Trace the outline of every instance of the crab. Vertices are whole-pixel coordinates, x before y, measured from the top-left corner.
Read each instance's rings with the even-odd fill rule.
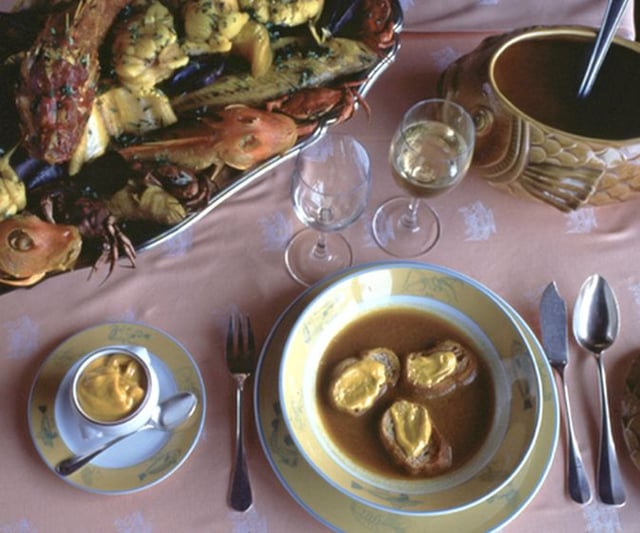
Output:
[[[136,252],[133,244],[117,223],[117,219],[103,200],[84,195],[78,188],[66,181],[55,183],[39,192],[39,202],[41,211],[45,220],[52,224],[75,227],[83,241],[98,242],[101,250],[91,268],[90,276],[106,263],[110,266],[105,280],[111,275],[120,256],[121,250],[129,261],[131,267],[135,267]]]
[[[211,173],[203,171],[198,172],[186,167],[165,163],[158,164],[137,162],[133,164],[132,168],[144,174],[143,180],[146,184],[158,186],[178,200],[186,209],[196,211],[206,206],[212,195],[217,189]]]
[[[370,108],[357,89],[362,83],[357,81],[346,83],[338,88],[323,87],[303,89],[291,94],[269,102],[265,106],[268,111],[278,111],[300,122],[310,122],[307,129],[299,129],[300,134],[313,131],[319,119],[331,113],[337,118],[335,124],[339,124],[351,118],[356,108],[356,104],[361,104],[368,116],[370,115]]]
[[[359,36],[364,43],[368,45],[373,49],[383,51],[391,47],[395,44],[395,25],[393,13],[393,8],[390,0],[364,0],[360,11],[361,23]]]

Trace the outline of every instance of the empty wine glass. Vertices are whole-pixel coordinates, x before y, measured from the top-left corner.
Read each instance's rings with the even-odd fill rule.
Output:
[[[393,136],[390,147],[389,158],[393,176],[398,184],[411,195],[392,198],[383,203],[377,210],[373,219],[373,232],[376,242],[391,255],[402,257],[414,257],[425,253],[433,247],[439,239],[441,227],[437,213],[420,199],[443,194],[457,185],[467,173],[472,157],[475,138],[475,131],[472,118],[463,108],[454,102],[442,99],[427,99],[416,103],[405,113]]]
[[[338,232],[354,222],[363,212],[368,201],[371,187],[370,159],[365,148],[352,136],[329,133],[301,151],[295,162],[291,184],[291,196],[296,216],[308,227],[295,234],[285,249],[285,264],[290,275],[300,283],[308,286],[336,271],[353,264],[353,251],[347,240]]]

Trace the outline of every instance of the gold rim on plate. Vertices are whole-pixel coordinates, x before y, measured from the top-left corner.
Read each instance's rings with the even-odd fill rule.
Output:
[[[501,527],[518,515],[537,493],[549,470],[557,442],[559,422],[558,402],[550,368],[539,343],[527,324],[509,305],[498,298],[499,303],[524,332],[539,369],[542,387],[542,413],[540,427],[531,453],[527,461],[505,486],[489,497],[476,504],[446,514],[425,516],[396,513],[374,508],[351,499],[322,479],[304,459],[288,434],[280,406],[278,391],[278,380],[281,352],[291,327],[306,306],[320,290],[346,276],[372,268],[395,267],[450,271],[441,267],[420,263],[393,261],[363,265],[345,271],[309,289],[293,302],[277,321],[265,343],[256,376],[255,413],[259,436],[267,458],[277,476],[296,501],[315,518],[331,529],[353,531],[410,531],[424,529],[427,524],[431,532],[446,532],[464,525],[466,531],[486,531]]]
[[[107,345],[141,345],[151,353],[153,366],[160,378],[160,401],[178,391],[192,391],[199,399],[195,413],[183,428],[172,433],[150,430],[135,435],[118,444],[72,475],[62,478],[73,486],[90,492],[106,494],[119,494],[135,492],[152,486],[166,478],[182,465],[194,448],[203,429],[206,406],[203,380],[195,361],[181,344],[164,332],[142,324],[128,323],[106,323],[86,329],[68,338],[47,357],[38,371],[31,390],[28,405],[28,420],[29,430],[36,449],[47,466],[54,472],[56,463],[72,455],[94,447],[97,442],[86,443],[82,441],[79,426],[70,414],[68,390],[71,370],[82,355]]]

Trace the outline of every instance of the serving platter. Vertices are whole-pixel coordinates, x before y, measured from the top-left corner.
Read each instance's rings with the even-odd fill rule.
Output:
[[[192,213],[184,221],[169,229],[150,236],[136,245],[139,251],[147,250],[167,240],[195,223],[207,215],[227,199],[266,176],[273,170],[285,162],[295,158],[302,149],[324,135],[331,126],[335,125],[338,120],[337,112],[331,112],[321,118],[316,128],[312,133],[298,141],[292,148],[261,163],[254,168],[242,173],[237,173],[229,178],[225,187],[209,200],[207,206],[197,213]],[[377,63],[369,70],[358,75],[358,79],[362,83],[356,88],[359,95],[363,100],[375,83],[394,61],[400,48],[400,33],[402,29],[403,21],[402,10],[397,0],[391,0],[394,19],[394,44],[386,50]]]
[[[509,523],[528,505],[538,492],[550,469],[558,441],[559,419],[559,405],[550,367],[535,335],[524,321],[506,302],[498,300],[502,307],[524,332],[540,374],[542,390],[541,422],[531,454],[520,469],[503,488],[474,504],[437,515],[426,516],[390,512],[367,505],[348,497],[325,480],[306,462],[302,453],[298,450],[288,434],[280,405],[277,382],[280,364],[280,356],[290,329],[311,300],[327,285],[353,273],[381,267],[380,263],[356,266],[317,284],[300,295],[279,317],[265,343],[256,374],[254,403],[257,427],[263,449],[275,474],[294,500],[314,518],[334,531],[366,532],[371,531],[419,531],[426,530],[445,533],[462,528],[470,532],[484,532],[497,530]],[[393,261],[384,263],[389,267],[398,266],[421,269],[425,264],[410,262]]]
[[[235,194],[268,175],[272,170],[286,161],[295,157],[300,150],[320,137],[331,127],[342,120],[349,120],[342,113],[344,107],[338,106],[314,117],[313,126],[299,135],[293,146],[256,164],[245,170],[237,170],[226,164],[215,183],[215,190],[209,194],[206,203],[188,209],[185,217],[169,226],[146,220],[141,221],[125,219],[118,221],[122,230],[130,240],[136,253],[140,253],[158,245],[177,235],[211,213],[215,208]],[[354,109],[361,107],[367,93],[394,60],[400,47],[400,34],[403,23],[403,15],[398,0],[388,0],[391,12],[392,32],[387,43],[376,51],[377,58],[373,64],[364,70],[337,78],[320,86],[332,89],[341,89],[347,84],[354,89]],[[77,269],[90,266],[95,262],[102,246],[93,246],[90,250],[83,237],[83,249],[73,268]],[[13,146],[0,146],[0,155],[6,155]],[[13,288],[0,284],[0,294]],[[1,269],[2,249],[0,249],[0,280],[3,273]],[[49,272],[47,276],[54,275],[58,272]],[[293,89],[292,94],[296,93],[299,89]],[[361,0],[357,5],[365,5]],[[31,3],[22,3],[23,7]],[[263,103],[255,106],[264,107]],[[0,23],[0,34],[3,31]],[[335,36],[341,36],[339,32]]]

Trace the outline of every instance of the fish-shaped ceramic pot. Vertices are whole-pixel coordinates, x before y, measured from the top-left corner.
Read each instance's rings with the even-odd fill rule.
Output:
[[[460,103],[473,115],[476,126],[476,140],[473,167],[476,173],[491,183],[515,195],[541,200],[563,211],[571,211],[585,205],[604,205],[631,199],[640,194],[640,44],[618,37],[614,39],[591,93],[587,98],[579,99],[577,95],[582,75],[596,36],[596,29],[578,26],[541,26],[517,29],[510,32],[486,38],[477,48],[450,64],[440,77],[438,85],[439,95]]]

